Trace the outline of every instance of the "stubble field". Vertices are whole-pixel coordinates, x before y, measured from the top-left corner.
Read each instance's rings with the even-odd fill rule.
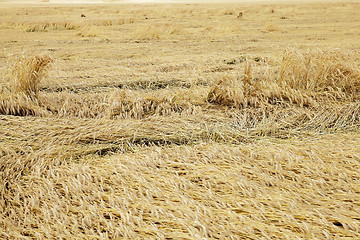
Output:
[[[148,4],[71,5],[46,3],[25,6],[4,4],[0,6],[0,239],[356,239],[360,238],[360,22],[360,3],[323,3],[314,4]]]

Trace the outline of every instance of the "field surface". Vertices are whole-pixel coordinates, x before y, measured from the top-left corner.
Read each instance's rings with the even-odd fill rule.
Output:
[[[360,2],[298,4],[243,3],[221,4],[114,4],[80,5],[45,2],[31,5],[0,4],[0,239],[360,239]]]

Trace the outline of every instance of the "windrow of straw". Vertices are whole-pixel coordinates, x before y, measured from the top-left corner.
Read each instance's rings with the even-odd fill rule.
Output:
[[[303,75],[289,76],[289,70],[284,65],[291,69],[301,64],[295,64],[295,60],[287,60],[287,64],[283,64],[278,77],[275,81],[268,78],[254,78],[250,62],[245,62],[245,70],[242,77],[227,75],[214,84],[208,91],[207,100],[211,105],[207,104],[202,97],[203,92],[195,89],[178,90],[166,89],[154,91],[132,90],[124,89],[101,93],[94,93],[90,92],[81,94],[70,93],[66,91],[57,93],[39,93],[41,78],[46,75],[46,68],[52,60],[47,56],[37,56],[28,58],[21,57],[11,65],[10,73],[11,83],[10,92],[1,94],[0,109],[0,114],[24,116],[28,115],[41,116],[51,115],[62,117],[122,119],[140,119],[152,116],[168,116],[173,114],[184,115],[196,115],[201,112],[207,112],[215,104],[237,109],[249,109],[245,112],[253,112],[253,116],[261,112],[260,118],[264,116],[272,116],[262,120],[271,121],[274,111],[278,117],[272,123],[276,123],[281,117],[286,118],[288,112],[292,112],[296,119],[305,115],[309,116],[305,122],[316,124],[314,120],[316,113],[331,114],[337,115],[341,111],[337,103],[342,103],[344,107],[348,106],[356,117],[356,100],[358,96],[359,71],[355,63],[347,70],[348,75],[341,75],[348,83],[344,85],[338,78],[332,79],[339,70],[330,71],[330,66],[321,78],[318,73],[316,79],[314,75],[323,65],[313,59],[314,68],[306,75],[308,83],[306,88],[306,83]],[[328,88],[322,87],[320,82],[318,87],[311,87],[314,81],[319,81],[324,78],[333,83],[333,89],[337,87],[336,94],[342,94],[344,98],[337,98]],[[333,59],[344,59],[343,65],[348,65],[345,61],[345,57],[338,53]],[[345,127],[347,121],[351,126],[357,123],[355,118],[353,122],[348,119],[341,125]],[[305,81],[302,85],[297,85],[292,81],[296,77],[300,81]],[[326,123],[324,129],[331,128],[332,123]],[[302,52],[293,56],[302,56]],[[256,120],[260,124],[264,125],[264,122]],[[252,119],[245,126],[251,125]],[[347,103],[343,100],[353,100]],[[315,57],[322,60],[324,57]],[[289,56],[288,51],[284,56]],[[336,63],[338,67],[340,63]]]
[[[46,32],[54,30],[76,30],[82,27],[101,26],[114,26],[134,23],[134,18],[100,18],[98,19],[94,19],[82,21],[51,21],[29,22],[16,22],[18,23],[11,22],[5,23],[0,27],[5,28],[16,28],[24,30],[26,32]]]
[[[237,78],[232,76],[226,76],[215,83],[210,90],[208,95],[207,100],[210,103],[243,109],[244,108],[257,108],[269,105],[276,105],[287,106],[296,105],[301,107],[316,106],[317,104],[316,100],[304,91],[294,89],[287,87],[281,87],[277,84],[266,81],[259,81],[255,82]]]
[[[111,26],[127,24],[134,23],[134,18],[108,18],[106,19],[94,19],[86,21],[84,23],[85,26]]]
[[[141,91],[123,90],[115,90],[105,93],[96,93],[74,94],[65,92],[53,94],[48,94],[44,95],[39,99],[39,103],[42,108],[48,110],[50,114],[62,117],[98,118],[123,119],[141,119],[150,116],[164,116],[174,114],[195,114],[200,111],[200,107],[192,104],[179,95],[176,91],[161,90],[150,93],[145,93]]]
[[[124,96],[118,93],[120,91],[115,91],[109,95],[103,94],[76,94],[64,93],[54,94],[46,96],[42,96],[38,99],[32,99],[25,95],[17,94],[12,94],[8,97],[0,98],[0,114],[6,115],[23,116],[47,116],[51,115],[61,117],[95,118],[126,119],[140,119],[155,115],[158,116],[165,116],[175,114],[194,114],[202,110],[200,107],[183,100],[175,100],[173,95],[160,97],[151,96],[147,97],[139,97],[133,98],[129,96]]]
[[[154,25],[144,25],[137,28],[133,35],[134,38],[140,40],[160,40],[167,39],[169,36],[174,35],[178,35],[184,32],[184,28],[180,25],[168,24],[156,24]]]
[[[281,105],[285,106],[294,105],[308,107],[313,107],[324,102],[328,103],[340,101],[355,101],[360,100],[360,68],[355,61],[355,57],[350,54],[337,51],[318,51],[306,52],[290,49],[285,52],[280,65],[280,70],[277,79],[263,78],[259,80],[252,79],[249,66],[245,65],[245,71],[242,77],[226,76],[214,84],[209,93],[207,100],[211,103],[239,108],[245,108],[250,107],[257,108],[266,105]]]
[[[30,98],[30,97],[26,95],[21,93],[19,94],[8,93],[7,95],[4,94],[0,94],[0,114],[3,115],[26,116],[44,116],[49,115],[47,111],[45,109],[41,108],[37,99]]]
[[[43,23],[35,23],[23,24],[26,32],[46,32],[50,30],[75,30],[80,28],[80,25],[75,23],[69,22],[45,22]]]
[[[173,92],[165,91],[160,91],[150,94],[141,93],[129,90],[115,90],[108,93],[76,94],[65,92],[41,95],[36,98],[31,98],[24,94],[14,94],[12,93],[0,95],[0,114],[6,115],[23,116],[48,116],[90,118],[125,119],[140,119],[152,116],[166,116],[174,114],[195,114],[201,111],[201,107],[193,104],[183,99],[179,98]]]
[[[232,112],[233,122],[230,127],[237,131],[245,133],[248,137],[252,138],[256,136],[270,136],[282,138],[287,138],[291,136],[302,134],[305,132],[315,132],[319,133],[351,130],[355,130],[360,127],[360,105],[356,102],[350,103],[325,106],[320,105],[313,108],[294,107],[288,108],[284,108],[280,106],[274,106],[251,109],[234,109]]]

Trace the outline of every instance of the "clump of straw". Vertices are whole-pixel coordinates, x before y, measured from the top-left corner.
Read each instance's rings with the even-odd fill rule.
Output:
[[[29,57],[25,56],[17,57],[9,66],[9,75],[12,91],[12,92],[24,94],[32,98],[36,98],[39,90],[39,85],[41,81],[47,74],[47,69],[49,65],[53,60],[47,55],[37,55]]]

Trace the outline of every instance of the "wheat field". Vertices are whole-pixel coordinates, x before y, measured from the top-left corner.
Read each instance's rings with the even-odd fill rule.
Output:
[[[101,4],[63,4],[44,1],[37,4],[18,5],[0,1],[0,239],[360,239],[360,29],[360,2],[274,3],[131,4],[126,2]]]

